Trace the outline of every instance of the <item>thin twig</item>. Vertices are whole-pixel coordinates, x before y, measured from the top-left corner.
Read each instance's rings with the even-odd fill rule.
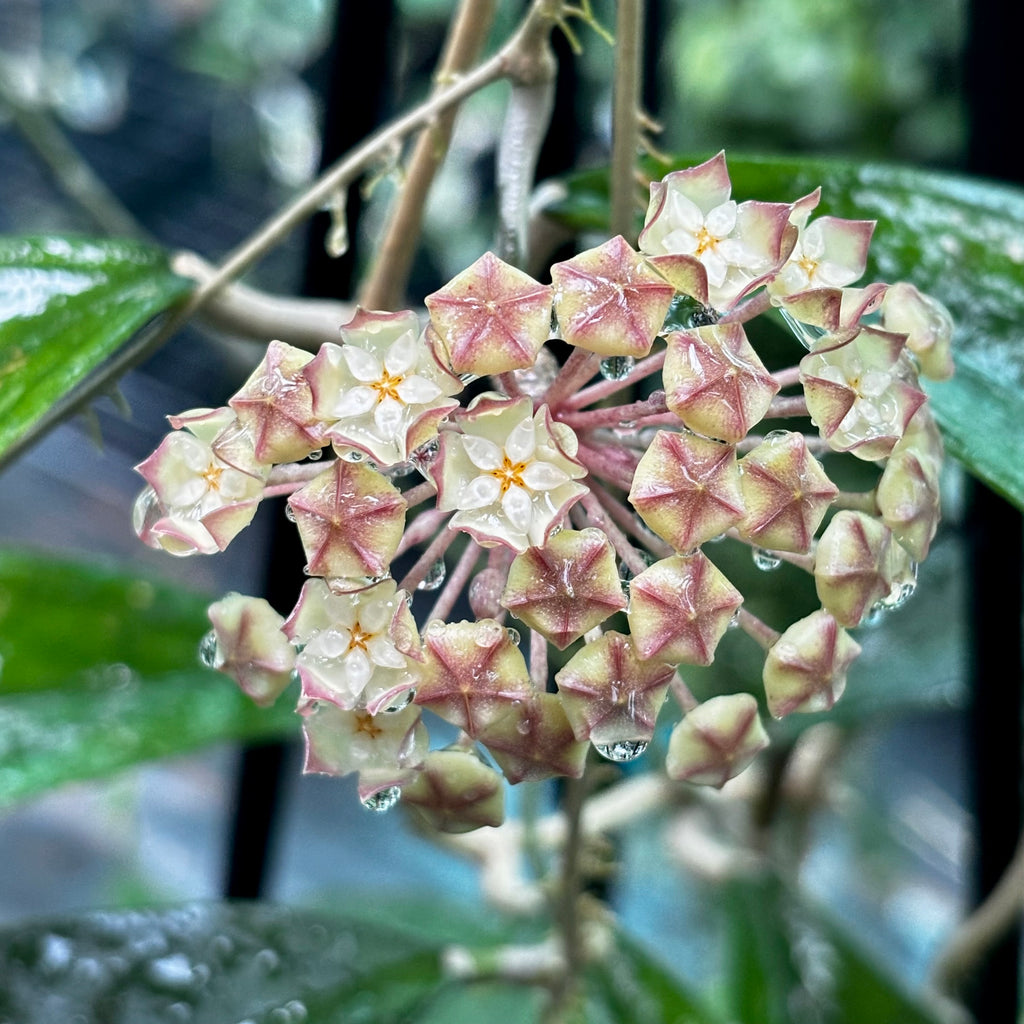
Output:
[[[37,422],[0,456],[0,469],[65,418],[108,391],[110,384],[154,353],[228,283],[240,277],[281,242],[300,224],[403,140],[470,95],[499,79],[530,80],[539,48],[545,46],[552,26],[562,14],[562,0],[535,0],[516,32],[501,50],[425,102],[378,130],[328,169],[313,184],[260,227],[228,256],[214,274],[173,310],[138,333],[82,385],[58,399]]]
[[[952,995],[961,990],[987,954],[1010,929],[1019,922],[1024,906],[1024,836],[1022,836],[1011,862],[995,887],[985,899],[955,930],[937,956],[932,969],[932,984],[940,993]]]
[[[636,207],[634,175],[640,139],[639,116],[642,48],[643,0],[618,0],[617,8],[610,191],[610,233],[633,240]]]
[[[407,167],[399,195],[393,208],[369,275],[359,293],[359,303],[365,308],[376,310],[393,310],[401,304],[416,248],[415,244],[421,233],[424,208],[431,186],[448,150],[458,108],[453,106],[440,115],[420,134]],[[435,77],[436,93],[477,61],[494,18],[496,0],[462,0],[452,24]]]

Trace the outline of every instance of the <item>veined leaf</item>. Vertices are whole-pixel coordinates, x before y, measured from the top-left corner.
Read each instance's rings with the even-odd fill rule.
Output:
[[[163,250],[131,241],[41,236],[0,238],[0,464],[45,418],[52,408],[129,339],[142,326],[186,295],[194,283],[172,273]]]

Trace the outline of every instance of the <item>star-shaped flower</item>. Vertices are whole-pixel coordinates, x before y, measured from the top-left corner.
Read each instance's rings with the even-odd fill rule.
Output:
[[[688,552],[742,521],[744,510],[735,447],[690,434],[658,431],[637,466],[628,499],[648,526],[678,551]]]
[[[536,629],[558,648],[563,649],[617,611],[622,610],[626,603],[618,575],[614,550],[605,535],[597,529],[589,528],[582,531],[562,530],[551,536],[543,547],[533,547],[518,555],[512,562],[501,604],[532,629]]]
[[[401,538],[405,524],[406,503],[400,492],[383,476],[367,466],[339,459],[288,499],[308,559],[307,568],[310,575],[329,577],[374,577],[386,575]]]
[[[604,244],[551,267],[555,311],[563,337],[568,343],[605,356],[646,356],[663,324],[676,291],[619,235]]]
[[[416,658],[420,657],[418,634],[403,591],[399,591],[391,578],[362,590],[335,594],[324,580],[317,578],[306,581],[298,603],[284,627],[289,638],[302,648],[294,662],[302,683],[299,707],[317,699],[333,702],[346,709],[365,706],[374,714],[416,687]]]
[[[426,342],[422,339],[417,318],[411,313],[371,313],[361,310],[342,330],[344,345],[325,344],[304,371],[311,388],[313,414],[323,422],[323,435],[341,449],[354,448],[365,452],[378,463],[387,467],[406,460],[409,453],[435,436],[439,422],[459,403],[451,397],[462,390],[462,382],[440,366]]]
[[[587,489],[576,481],[587,474],[583,466],[574,458],[577,448],[576,436],[568,426],[553,421],[545,405],[534,413],[530,399],[515,400],[488,394],[479,396],[454,421],[459,430],[443,430],[440,439],[440,456],[430,469],[438,488],[438,508],[442,511],[456,511],[449,526],[462,529],[486,546],[503,544],[519,552],[545,543],[568,509]]]
[[[668,344],[663,372],[666,405],[694,432],[731,443],[742,441],[753,425],[762,419],[779,389],[779,385],[766,369],[749,342],[742,324],[728,323],[672,333],[666,339]]]
[[[905,337],[866,326],[852,334],[826,335],[800,363],[800,376],[811,418],[834,451],[848,451],[866,460],[876,460],[889,454],[902,435],[913,415],[927,398],[917,386],[914,373],[903,355]]]
[[[688,293],[704,304],[722,311],[771,278],[786,259],[790,209],[790,204],[749,201],[739,204],[731,199],[731,184],[723,152],[700,165],[671,173],[659,182],[653,182],[645,226],[639,237],[640,250],[651,258],[650,262],[678,287],[687,287],[685,278],[692,278]]]
[[[487,252],[471,266],[424,300],[444,356],[453,373],[484,375],[531,367],[550,332],[552,290]]]
[[[768,286],[773,294],[786,295],[819,288],[842,289],[859,279],[865,271],[868,249],[876,222],[843,219],[831,216],[822,216],[801,227],[797,241],[786,263]]]
[[[181,556],[198,553],[211,554],[223,549],[252,520],[262,496],[264,484],[271,467],[257,459],[250,434],[240,423],[231,408],[193,410],[169,418],[176,431],[166,436],[154,453],[135,468],[150,484],[140,493],[133,510],[133,526],[145,544]]]
[[[427,755],[428,737],[419,708],[411,705],[396,713],[372,715],[366,709],[348,710],[328,702],[308,704],[302,712],[306,749],[303,772],[342,776],[357,772],[359,776],[359,792],[361,800],[392,786],[401,786],[412,780]]]

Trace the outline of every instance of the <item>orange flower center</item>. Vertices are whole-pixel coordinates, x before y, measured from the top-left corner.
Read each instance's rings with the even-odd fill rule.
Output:
[[[381,377],[370,385],[377,393],[377,403],[382,402],[385,398],[389,398],[400,401],[397,389],[402,383],[404,379],[402,376],[393,376],[386,370],[384,370]]]
[[[206,481],[207,486],[214,491],[219,491],[220,485],[220,479],[223,472],[223,467],[219,467],[211,462],[200,476]]]
[[[372,638],[373,634],[365,631],[357,621],[353,626],[350,632],[350,638],[347,650],[351,651],[358,648],[366,652],[368,643]]]
[[[362,733],[368,736],[372,739],[375,739],[384,731],[374,723],[373,716],[368,713],[361,712],[356,714],[356,733]]]
[[[523,476],[528,464],[524,462],[514,463],[504,454],[502,466],[490,471],[490,475],[498,479],[501,485],[501,491],[503,495],[513,486],[524,487]]]
[[[798,260],[797,264],[804,272],[807,276],[809,280],[813,278],[818,266],[818,261],[811,258],[805,255]]]
[[[697,233],[696,238],[697,245],[696,254],[698,257],[704,254],[706,251],[715,249],[720,239],[710,233],[706,227],[702,225]]]

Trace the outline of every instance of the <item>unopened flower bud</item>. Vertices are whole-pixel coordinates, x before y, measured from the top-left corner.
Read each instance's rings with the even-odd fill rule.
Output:
[[[894,539],[891,530],[877,519],[862,512],[842,510],[834,516],[819,541],[815,555],[814,577],[818,595],[825,609],[843,626],[852,627],[858,625],[875,604],[889,595],[895,582],[906,572],[910,561],[909,555]]]
[[[666,762],[667,773],[672,779],[721,788],[725,782],[741,773],[759,752],[768,745],[769,739],[759,717],[756,699],[747,692],[713,697],[692,709],[674,729],[669,740]]]
[[[532,366],[550,333],[552,290],[487,252],[471,266],[424,300],[445,359],[455,374],[496,374]]]
[[[502,778],[473,751],[450,748],[429,752],[414,779],[402,788],[402,805],[412,808],[431,828],[448,833],[465,833],[484,826],[497,827],[504,819],[504,786]]]
[[[936,380],[945,380],[952,376],[954,369],[951,348],[954,324],[952,317],[944,305],[933,297],[920,292],[915,286],[905,281],[890,286],[882,303],[881,312],[883,325],[888,330],[907,334],[907,348],[916,356],[923,376]]]
[[[847,669],[860,652],[860,647],[839,625],[833,616],[821,609],[791,625],[768,651],[763,670],[763,680],[769,711],[777,719],[794,712],[813,712],[829,710],[845,689]]]
[[[662,326],[675,293],[673,288],[636,253],[620,235],[603,244],[550,268],[555,291],[554,306],[562,335],[567,342],[600,355],[641,357],[647,355]]]
[[[284,620],[265,599],[230,593],[209,607],[208,615],[216,637],[216,657],[212,666],[235,680],[243,691],[259,706],[270,706],[289,684],[296,657],[295,650],[282,630]]]

